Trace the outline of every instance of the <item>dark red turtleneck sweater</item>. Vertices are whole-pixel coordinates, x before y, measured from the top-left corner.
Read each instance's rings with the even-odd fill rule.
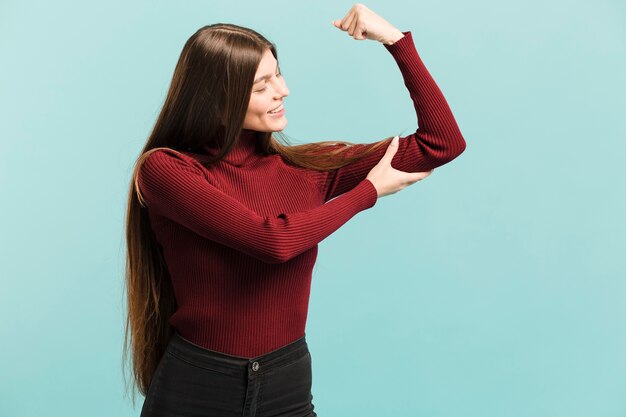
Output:
[[[255,152],[255,132],[245,129],[237,146],[220,162],[205,169],[199,162],[204,156],[198,153],[157,150],[146,159],[139,172],[139,187],[146,202],[152,227],[163,250],[179,307],[169,322],[185,338],[200,346],[227,354],[251,358],[279,348],[304,335],[308,309],[312,271],[318,251],[318,244],[359,212],[374,206],[377,200],[377,190],[365,177],[386,151],[386,145],[359,161],[328,173],[290,166],[278,155],[262,155]],[[405,172],[427,171],[450,161],[465,150],[465,142],[444,97],[417,54],[410,31],[392,45],[384,45],[397,63],[414,104],[419,127],[415,133],[400,138],[399,148],[392,161],[392,167]],[[358,150],[368,144],[357,144],[350,149]]]

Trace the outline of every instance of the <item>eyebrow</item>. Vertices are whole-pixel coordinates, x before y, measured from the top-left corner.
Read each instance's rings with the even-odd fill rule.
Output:
[[[256,84],[261,81],[265,79],[271,78],[272,74],[268,74],[263,76],[262,76],[254,80],[254,84]],[[278,69],[278,63],[277,65],[277,71]]]

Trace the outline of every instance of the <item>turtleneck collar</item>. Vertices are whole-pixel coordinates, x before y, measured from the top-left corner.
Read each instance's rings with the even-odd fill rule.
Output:
[[[257,154],[258,131],[243,128],[237,142],[229,152],[229,153],[225,155],[223,161],[227,162],[233,165],[242,166]],[[212,155],[217,154],[217,148],[205,146],[203,150]]]
[[[257,133],[255,130],[243,129],[236,144],[226,156],[226,159],[233,164],[243,164],[247,159],[256,154],[257,138]]]

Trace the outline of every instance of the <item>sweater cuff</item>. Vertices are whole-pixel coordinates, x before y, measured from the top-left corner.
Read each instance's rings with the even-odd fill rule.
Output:
[[[392,44],[388,45],[383,43],[383,46],[395,57],[400,57],[408,55],[411,50],[415,50],[415,47],[411,31],[402,32],[404,36]]]
[[[364,210],[373,207],[376,203],[378,199],[378,193],[375,187],[372,182],[368,179],[364,179],[352,189],[352,192],[356,194],[358,199],[363,202],[362,210]]]

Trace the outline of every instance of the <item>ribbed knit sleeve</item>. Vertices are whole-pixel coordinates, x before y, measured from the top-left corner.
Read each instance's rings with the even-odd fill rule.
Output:
[[[391,163],[393,168],[407,172],[420,172],[427,171],[445,164],[454,159],[465,150],[466,144],[448,104],[442,93],[423,63],[415,48],[411,32],[402,32],[404,36],[391,45],[383,44],[395,60],[399,68],[414,105],[418,124],[416,132],[399,139],[398,149]],[[321,172],[313,175],[320,184],[327,201],[351,189],[366,177],[369,172],[380,160],[387,150],[387,146],[383,146],[361,159],[335,170]],[[355,144],[345,151],[346,156],[356,155],[373,144]]]
[[[378,197],[374,185],[367,179],[360,181],[353,189],[338,198],[306,211],[281,213],[274,217],[261,216],[211,184],[201,166],[191,158],[173,150],[160,149],[151,153],[143,162],[138,173],[138,184],[140,192],[148,209],[189,229],[201,236],[242,252],[267,263],[278,263],[285,262],[314,246],[335,231],[357,213],[375,205]]]

